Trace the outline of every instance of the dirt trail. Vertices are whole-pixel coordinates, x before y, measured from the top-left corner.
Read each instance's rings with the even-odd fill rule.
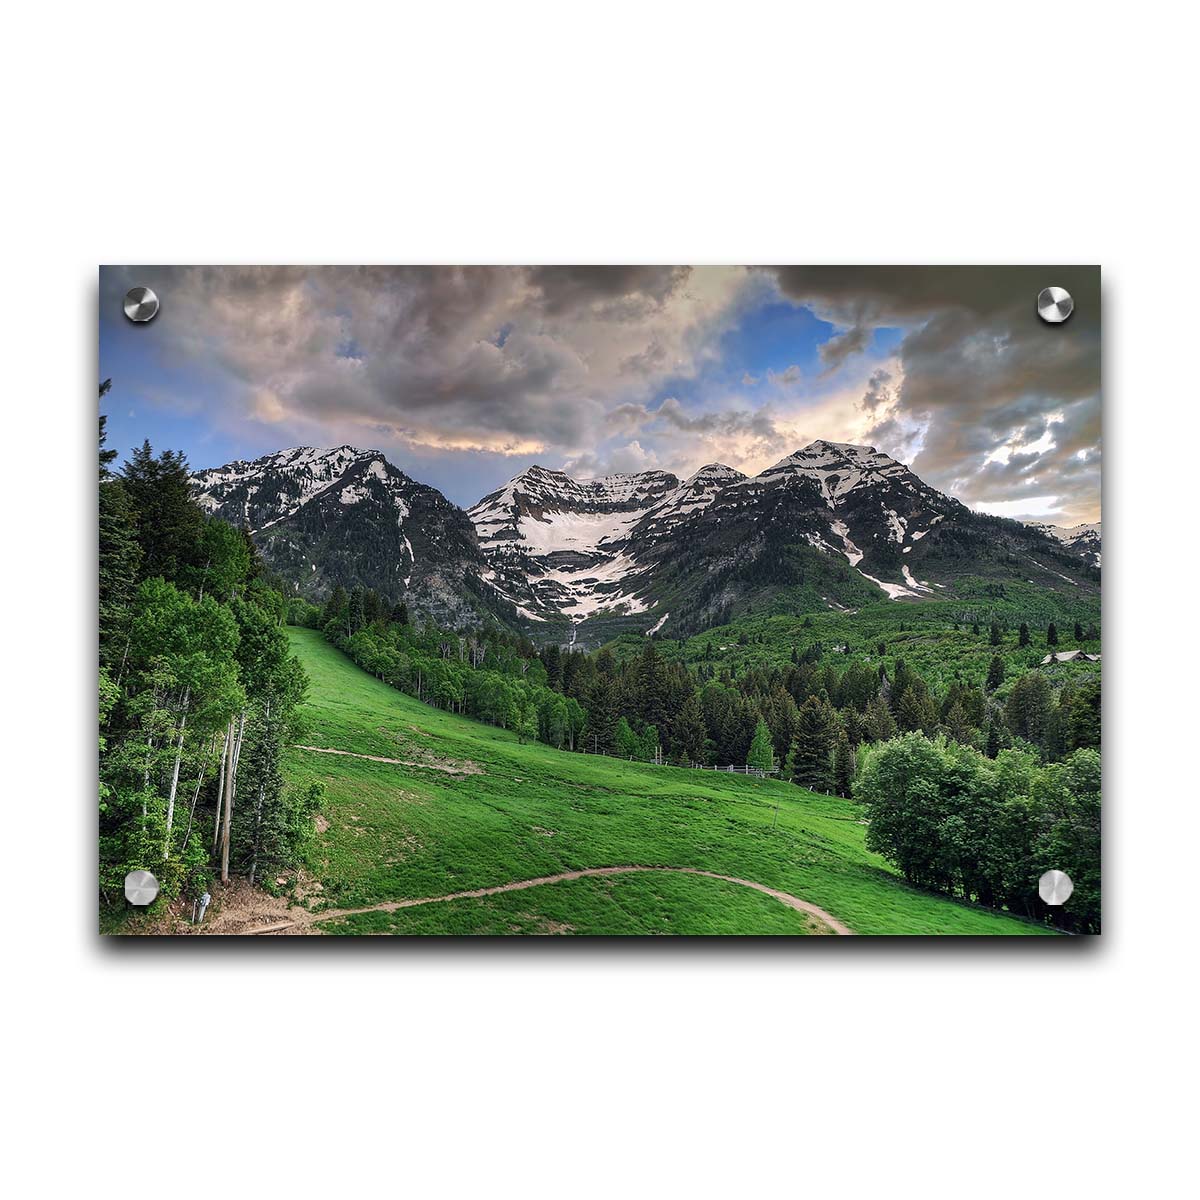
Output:
[[[293,744],[294,748],[318,753],[349,757],[373,762],[440,771],[453,775],[465,775],[482,774],[481,770],[474,764],[469,762],[404,760],[396,758],[352,752],[339,749],[300,744]]]
[[[305,750],[317,753],[351,757],[364,760],[388,764],[412,766],[421,765],[407,760],[380,756],[363,754],[337,749],[306,745],[296,743],[293,748]]]
[[[750,888],[769,896],[797,911],[813,916],[838,935],[852,936],[852,930],[821,908],[796,896],[753,881],[696,868],[635,865],[623,865],[581,869],[542,877],[432,897],[397,900],[357,908],[335,909],[312,914],[302,909],[290,909],[286,915],[294,919],[296,928],[288,932],[305,932],[307,928],[330,920],[368,912],[392,912],[407,908],[468,898],[479,898],[582,878],[654,871],[694,874]],[[252,927],[237,932],[254,933]]]

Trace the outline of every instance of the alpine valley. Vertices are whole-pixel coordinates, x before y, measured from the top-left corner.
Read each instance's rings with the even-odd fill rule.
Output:
[[[683,481],[661,470],[578,480],[563,472],[533,465],[464,512],[435,489],[410,479],[375,450],[297,448],[192,474],[193,493],[206,512],[248,529],[269,568],[295,595],[322,602],[336,585],[368,588],[460,630],[493,620],[540,643],[596,645],[622,633],[649,632],[680,639],[747,613],[852,612],[877,603],[911,605],[948,600],[975,614],[1020,609],[1035,593],[1040,610],[1065,613],[1100,597],[1100,525],[1063,529],[983,515],[927,485],[905,465],[872,448],[816,440],[753,478],[715,462]]]

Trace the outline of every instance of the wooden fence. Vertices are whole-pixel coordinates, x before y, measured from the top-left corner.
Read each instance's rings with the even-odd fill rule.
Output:
[[[770,770],[743,765],[711,766],[694,762],[686,764],[672,764],[657,760],[645,760],[607,754],[597,751],[590,751],[584,748],[584,752],[599,757],[606,757],[619,761],[637,762],[643,765],[668,766],[676,766],[677,768],[730,773],[760,778],[774,777],[780,773],[776,767]]]

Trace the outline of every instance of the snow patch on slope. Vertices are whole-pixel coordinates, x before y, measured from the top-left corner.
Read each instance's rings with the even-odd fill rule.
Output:
[[[831,531],[841,539],[843,543],[845,555],[851,566],[856,566],[864,557],[863,552],[850,540],[848,527],[841,519],[832,522]]]
[[[874,577],[859,569],[858,573],[879,587],[893,600],[897,600],[903,596],[914,596],[918,594],[904,585],[887,583]]]

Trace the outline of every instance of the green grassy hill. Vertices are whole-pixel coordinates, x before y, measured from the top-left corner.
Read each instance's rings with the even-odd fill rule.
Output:
[[[779,783],[560,752],[540,744],[519,744],[516,735],[426,706],[370,677],[313,631],[291,628],[288,635],[311,680],[302,744],[289,751],[284,770],[295,781],[321,780],[327,788],[320,830],[309,849],[305,904],[340,910],[462,892],[592,867],[631,865],[696,868],[766,885],[815,904],[859,934],[1035,934],[1049,931],[1018,919],[912,889],[865,847],[861,810],[851,803]],[[745,886],[697,875],[650,872],[570,880],[496,895],[332,918],[321,927],[325,932],[427,934],[574,932],[582,934],[685,933],[826,933],[817,919]]]

